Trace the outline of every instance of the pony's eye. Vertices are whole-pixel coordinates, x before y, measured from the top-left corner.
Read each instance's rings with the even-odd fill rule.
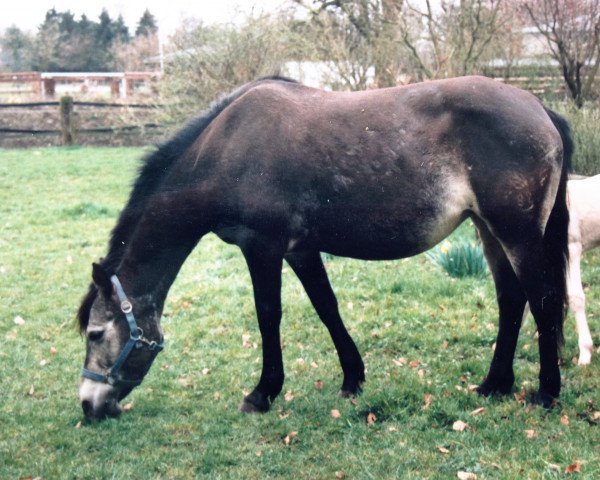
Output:
[[[93,330],[88,333],[88,338],[90,341],[97,342],[101,340],[103,338],[104,334],[104,330]]]

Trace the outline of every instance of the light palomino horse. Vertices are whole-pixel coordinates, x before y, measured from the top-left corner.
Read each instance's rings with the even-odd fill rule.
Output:
[[[593,341],[586,318],[585,307],[585,296],[582,285],[580,264],[583,252],[600,246],[600,187],[600,174],[586,179],[573,179],[568,182],[568,190],[570,218],[569,233],[569,250],[568,291],[569,306],[575,317],[579,340],[579,365],[585,365],[590,363],[593,349]]]

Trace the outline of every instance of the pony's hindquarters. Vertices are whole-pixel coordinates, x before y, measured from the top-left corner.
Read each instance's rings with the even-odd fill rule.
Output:
[[[565,311],[569,216],[566,198],[567,175],[572,153],[572,145],[567,124],[561,117],[549,111],[550,118],[561,138],[554,131],[544,137],[550,140],[545,144],[532,146],[531,150],[546,151],[544,156],[526,158],[523,163],[532,166],[527,172],[511,172],[497,179],[496,194],[502,193],[499,201],[493,201],[484,195],[479,198],[480,212],[476,220],[496,285],[499,308],[499,330],[496,348],[488,376],[478,390],[485,395],[495,392],[508,393],[514,381],[512,364],[525,303],[528,301],[539,331],[540,371],[540,385],[537,401],[548,408],[560,392],[560,373],[558,365],[558,349],[562,339],[562,328]],[[501,198],[514,200],[504,202]]]

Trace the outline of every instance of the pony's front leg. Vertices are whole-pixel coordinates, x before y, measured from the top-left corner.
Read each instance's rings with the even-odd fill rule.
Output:
[[[281,274],[283,255],[275,246],[254,243],[246,245],[242,249],[248,265],[253,285],[256,310],[262,341],[263,364],[261,376],[259,382],[252,392],[244,398],[240,410],[244,412],[265,412],[269,410],[271,401],[281,392],[284,380],[284,373],[280,340],[280,324],[282,312],[281,303]]]
[[[344,377],[340,393],[341,397],[349,397],[361,393],[361,386],[365,379],[364,365],[360,354],[354,342],[345,327],[339,313],[337,300],[331,286],[324,266],[318,251],[288,253],[285,258],[300,280],[322,322],[328,329],[338,354]]]

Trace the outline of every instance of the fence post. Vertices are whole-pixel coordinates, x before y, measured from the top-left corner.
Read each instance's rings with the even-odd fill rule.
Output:
[[[75,138],[75,124],[73,104],[73,98],[69,96],[63,96],[60,100],[60,119],[62,135],[62,141],[63,145],[73,145]]]

